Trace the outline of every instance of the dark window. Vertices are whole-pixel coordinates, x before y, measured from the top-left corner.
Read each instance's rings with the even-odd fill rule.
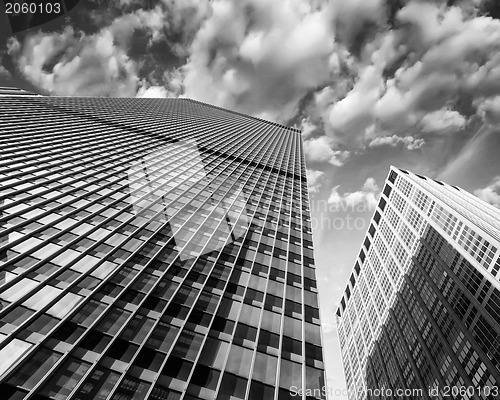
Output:
[[[390,185],[386,184],[384,188],[383,192],[386,197],[390,197],[389,196],[391,192],[392,188]]]
[[[126,376],[122,381],[120,385],[114,394],[111,400],[144,400],[151,384]]]
[[[171,356],[167,361],[161,373],[161,375],[186,381],[192,368],[193,363],[186,361],[176,357]]]
[[[42,348],[25,361],[21,367],[15,372],[9,381],[11,384],[24,387],[31,390],[34,386],[40,382],[45,375],[55,364],[61,356],[61,354],[53,352],[45,348]]]
[[[381,197],[379,202],[379,206],[380,210],[384,211],[385,209],[386,204],[386,200],[385,199]]]
[[[62,364],[42,388],[41,393],[48,396],[60,399],[67,398],[82,378],[89,368],[91,364],[73,358],[69,358]]]
[[[394,183],[396,178],[397,178],[397,173],[394,171],[392,169],[389,175],[389,181],[393,183]]]
[[[369,231],[370,236],[373,238],[374,235],[376,230],[374,226],[372,225],[374,224],[371,224],[368,233]]]
[[[170,325],[162,321],[161,320],[153,330],[150,336],[146,342],[145,346],[155,350],[159,350],[164,352],[168,352],[172,346],[175,338],[179,330],[179,328]]]
[[[107,397],[107,396],[114,387],[120,376],[120,374],[111,371],[102,367],[97,367],[87,378],[85,382],[77,392],[74,398],[76,400],[88,400],[103,399]]]

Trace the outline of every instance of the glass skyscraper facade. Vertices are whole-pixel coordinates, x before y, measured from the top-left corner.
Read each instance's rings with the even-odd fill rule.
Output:
[[[392,167],[337,312],[337,322],[345,375],[350,399],[390,398],[399,399],[494,399],[499,397],[500,370],[500,211],[460,188]]]
[[[0,191],[0,398],[5,399],[123,399],[323,399],[324,369],[304,156],[298,130],[186,99],[71,98],[18,95],[6,89],[0,99]]]

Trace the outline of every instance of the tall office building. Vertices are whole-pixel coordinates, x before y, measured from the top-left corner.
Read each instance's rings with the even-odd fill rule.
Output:
[[[324,373],[307,188],[300,133],[294,129],[186,99],[69,98],[17,95],[6,89],[0,100],[0,181],[2,186],[0,268],[0,395],[3,399],[135,399],[320,399]],[[294,396],[300,388],[311,396]]]
[[[495,399],[499,397],[500,372],[500,211],[460,188],[391,167],[385,186],[357,259],[337,312],[338,329],[344,368],[350,399],[382,398],[429,399],[447,398],[458,399]]]

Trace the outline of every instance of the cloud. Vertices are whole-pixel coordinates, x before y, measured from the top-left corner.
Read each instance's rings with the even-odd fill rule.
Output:
[[[331,80],[330,58],[335,48],[329,15],[326,9],[304,0],[284,1],[247,0],[235,2],[227,0],[212,2],[211,15],[204,22],[194,38],[185,67],[186,75],[184,80],[185,96],[276,121],[286,121],[297,112],[299,101],[310,91]]]
[[[163,21],[164,27],[168,34],[167,42],[170,49],[180,56],[187,57],[189,54],[189,49],[194,38],[200,29],[204,21],[210,16],[212,11],[209,0],[162,0],[160,3],[163,8]]]
[[[145,79],[141,80],[140,86],[136,94],[136,97],[170,98],[174,98],[181,97],[183,90],[183,72],[181,68],[169,71],[165,71],[162,78],[164,84],[162,86],[158,85],[152,85]]]
[[[9,79],[12,77],[10,72],[4,67],[3,62],[3,58],[1,52],[0,55],[0,78]]]
[[[482,119],[487,122],[495,122],[500,118],[497,109],[500,92],[500,20],[481,14],[481,5],[477,2],[460,1],[451,7],[444,2],[408,1],[399,2],[400,6],[388,6],[386,2],[370,1],[367,8],[373,11],[371,15],[361,8],[365,2],[334,2],[335,21],[345,19],[345,23],[336,27],[337,41],[345,42],[354,58],[343,56],[344,68],[348,67],[342,76],[343,87],[333,81],[314,95],[315,111],[324,126],[326,132],[335,144],[342,144],[349,149],[362,148],[366,142],[389,143],[388,139],[374,139],[394,136],[395,131],[402,140],[392,139],[391,143],[403,143],[404,137],[412,137],[418,141],[420,133],[433,134],[451,133],[464,130],[472,120]],[[351,46],[358,46],[357,51]]]
[[[11,78],[11,74],[9,72],[4,66],[0,65],[0,76],[5,77]]]
[[[325,162],[337,166],[343,165],[344,161],[348,158],[349,154],[347,151],[337,150],[333,150],[330,144],[329,138],[325,136],[321,136],[319,137],[305,140],[303,145],[306,158],[306,161],[313,162]]]
[[[389,146],[394,147],[401,144],[409,150],[416,150],[422,147],[425,143],[424,139],[417,139],[412,136],[401,137],[396,135],[391,136],[377,137],[369,142],[369,147]]]
[[[16,53],[19,68],[26,78],[35,85],[51,93],[62,95],[105,96],[130,96],[135,94],[137,81],[136,67],[134,62],[130,60],[124,50],[114,44],[114,37],[111,30],[105,29],[95,35],[89,36],[74,31],[72,27],[68,27],[61,32],[47,34],[40,32],[28,38],[23,45],[20,53]],[[51,68],[47,65],[54,63]]]
[[[476,103],[478,111],[478,113],[487,123],[494,124],[500,123],[500,95],[491,98],[483,99],[477,99]]]
[[[136,97],[143,98],[164,98],[169,97],[168,92],[166,88],[162,86],[151,86],[147,88],[143,87],[140,88],[136,95]]]
[[[380,96],[383,84],[381,73],[376,67],[369,66],[362,71],[356,83],[353,88],[345,97],[331,105],[326,112],[326,123],[327,131],[338,142],[352,146],[361,145],[361,141],[365,135],[368,128],[373,122],[373,110],[377,100]]]
[[[474,118],[493,123],[500,119],[498,109],[500,94],[500,21],[482,14],[484,6],[472,1],[448,2],[407,0],[395,2],[380,0],[284,1],[244,0],[236,2],[230,1],[161,0],[149,9],[138,9],[139,2],[122,0],[119,4],[123,14],[113,18],[98,17],[100,25],[91,35],[75,28],[49,33],[40,32],[27,36],[23,43],[11,38],[8,47],[19,68],[32,83],[50,93],[66,95],[189,97],[264,118],[301,126],[311,159],[341,165],[348,154],[382,145],[401,145],[412,151],[423,146],[422,134],[433,135],[464,130]],[[154,49],[154,57],[134,54],[138,34],[147,49]],[[176,59],[168,65],[155,64],[163,52]],[[309,139],[324,133],[329,139]]]
[[[307,138],[318,129],[318,126],[306,118],[303,118],[300,123],[297,127],[301,131],[302,135],[303,138]]]
[[[131,13],[120,16],[93,34],[87,34],[70,26],[59,32],[40,32],[27,36],[22,44],[13,37],[8,44],[8,52],[15,61],[19,70],[31,83],[52,94],[65,95],[100,96],[135,96],[139,82],[138,71],[138,63],[130,58],[128,52],[135,30],[147,32],[149,38],[147,44],[149,46],[163,37],[164,19],[163,7],[158,6],[150,10],[139,9]]]
[[[475,190],[474,193],[475,195],[484,201],[496,207],[500,208],[500,176],[496,176],[486,188]]]
[[[453,130],[454,131],[460,130],[464,128],[466,124],[466,118],[459,113],[460,112],[443,109],[426,114],[422,119],[421,122],[423,132],[441,132]]]
[[[385,20],[385,13],[384,0],[333,0],[331,4],[334,17],[336,38],[340,41],[348,45],[351,51],[357,53],[368,38],[370,34],[374,32],[378,26],[384,24]]]
[[[325,172],[315,170],[311,170],[309,168],[306,172],[307,176],[308,187],[309,193],[318,193],[321,185],[321,178],[323,177],[324,173]]]
[[[375,209],[378,201],[378,196],[379,188],[374,178],[370,177],[366,179],[366,180],[360,190],[353,192],[347,192],[342,195],[339,192],[339,185],[335,186],[332,190],[327,203],[336,204],[346,209],[347,208],[355,209],[363,208],[363,210],[367,211]]]

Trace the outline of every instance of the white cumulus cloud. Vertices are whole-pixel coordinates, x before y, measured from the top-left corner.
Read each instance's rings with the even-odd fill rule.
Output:
[[[341,166],[350,154],[346,151],[340,150],[336,150],[332,149],[329,137],[324,136],[320,136],[320,137],[308,139],[304,141],[304,150],[307,161],[314,162],[326,162],[336,166]]]
[[[500,208],[500,176],[496,176],[491,182],[488,186],[482,189],[475,190],[474,193],[476,196],[490,204]]]
[[[327,203],[336,204],[339,208],[348,209],[359,209],[360,207],[365,211],[373,210],[377,206],[379,188],[374,178],[370,177],[366,179],[363,185],[359,190],[352,192],[346,192],[343,194],[339,194],[339,185],[335,186],[332,190]]]
[[[395,135],[391,135],[393,136],[389,136],[377,137],[369,142],[369,147],[389,146],[394,147],[401,144],[409,150],[416,150],[422,147],[425,143],[424,139],[416,138],[412,136],[407,136],[403,137]]]
[[[308,189],[310,193],[316,193],[319,191],[321,183],[321,178],[323,177],[324,173],[324,172],[316,170],[312,170],[308,169],[307,170],[306,172],[307,176]]]

